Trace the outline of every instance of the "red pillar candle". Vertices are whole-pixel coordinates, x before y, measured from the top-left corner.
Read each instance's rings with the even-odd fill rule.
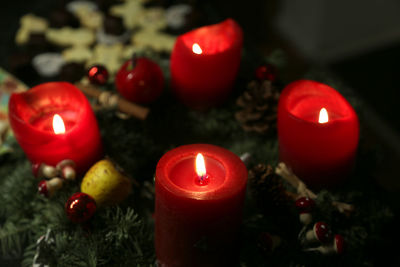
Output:
[[[197,109],[203,109],[221,103],[229,95],[239,68],[243,38],[243,34],[239,25],[233,19],[228,19],[218,24],[212,25],[199,28],[184,34],[178,37],[171,55],[171,77],[172,87],[177,97],[188,106]]]
[[[12,94],[9,103],[9,118],[12,129],[18,142],[32,163],[44,163],[53,166],[65,159],[70,159],[75,162],[78,173],[83,173],[95,162],[102,156],[102,145],[99,130],[95,116],[88,101],[82,92],[70,83],[62,82],[49,82],[37,86],[26,92]]]
[[[239,157],[227,150],[217,146],[202,144],[195,144],[178,147],[166,153],[160,160],[157,166],[156,175],[155,234],[155,247],[159,266],[236,266],[239,230],[241,224],[242,210],[247,179],[247,169]],[[201,167],[201,159],[196,160],[196,156],[200,153],[204,157],[205,167]]]
[[[318,82],[307,80],[300,80],[289,84],[281,93],[278,108],[278,133],[280,160],[284,162],[308,185],[316,188],[336,186],[347,178],[353,168],[359,137],[359,123],[358,118],[353,108],[341,94],[329,86]]]

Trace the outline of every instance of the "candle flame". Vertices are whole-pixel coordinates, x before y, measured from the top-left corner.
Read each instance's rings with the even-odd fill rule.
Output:
[[[196,157],[196,172],[199,177],[202,177],[206,175],[206,169],[203,155],[200,153],[198,153]]]
[[[318,122],[322,124],[325,123],[327,123],[329,120],[328,113],[326,109],[324,108],[323,107],[320,111],[319,115],[319,119]]]
[[[54,133],[58,135],[59,134],[64,134],[65,132],[65,126],[63,120],[60,115],[56,114],[53,117],[53,127]]]
[[[202,54],[202,50],[200,46],[198,45],[200,44],[194,43],[192,47],[192,49],[193,53],[198,54]]]

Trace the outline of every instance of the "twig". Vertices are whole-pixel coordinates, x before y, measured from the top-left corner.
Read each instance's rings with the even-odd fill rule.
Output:
[[[275,173],[282,177],[283,178],[297,190],[297,192],[300,196],[304,196],[309,197],[313,199],[317,199],[317,195],[307,188],[307,187],[292,171],[292,170],[287,167],[285,163],[281,162],[276,166]]]
[[[282,177],[284,179],[297,190],[298,197],[308,197],[313,199],[317,199],[317,194],[316,194],[309,189],[307,187],[304,182],[301,181],[285,163],[281,162],[276,166],[275,173]],[[344,214],[348,216],[354,211],[354,206],[350,204],[337,201],[333,201],[332,204],[339,212]]]

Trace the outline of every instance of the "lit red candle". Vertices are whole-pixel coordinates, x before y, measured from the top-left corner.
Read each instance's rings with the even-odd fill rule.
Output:
[[[285,162],[307,185],[318,188],[335,186],[344,181],[350,174],[354,164],[359,138],[359,123],[357,115],[352,107],[341,94],[329,86],[318,82],[307,80],[301,80],[289,84],[281,93],[278,108],[278,133],[280,160]]]
[[[247,169],[239,157],[227,150],[217,146],[202,144],[195,144],[178,147],[166,153],[159,161],[156,172],[155,243],[157,259],[160,266],[235,266],[237,257],[239,230],[241,223],[243,204],[247,179]]]
[[[197,109],[201,109],[220,104],[229,95],[235,80],[240,64],[243,36],[240,26],[233,19],[228,19],[220,23],[202,27],[184,34],[178,37],[171,55],[171,77],[172,87],[177,97],[188,106]]]
[[[99,130],[95,116],[88,101],[82,92],[70,83],[62,82],[49,82],[37,86],[26,92],[20,93],[14,93],[11,97],[9,103],[9,115],[10,123],[16,138],[27,156],[34,164],[43,163],[51,166],[55,166],[62,160],[69,159],[75,161],[77,173],[82,173],[88,169],[92,164],[102,157],[102,145]]]

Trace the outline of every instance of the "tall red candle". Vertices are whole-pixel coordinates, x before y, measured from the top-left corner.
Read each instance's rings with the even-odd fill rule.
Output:
[[[307,80],[299,80],[288,85],[281,93],[278,108],[278,133],[280,160],[284,162],[308,185],[317,188],[334,186],[340,184],[349,176],[354,164],[359,138],[359,123],[358,118],[353,108],[341,94],[329,86],[318,82]]]
[[[231,152],[218,146],[202,144],[195,144],[178,147],[166,153],[158,163],[156,173],[155,235],[155,245],[158,262],[160,266],[234,266],[237,259],[238,239],[241,222],[243,204],[247,179],[247,170],[241,159]],[[200,177],[195,168],[196,157],[200,153],[204,156],[205,170]]]
[[[102,157],[102,145],[99,130],[96,119],[89,103],[83,93],[77,88],[70,83],[62,82],[49,82],[37,86],[26,92],[20,93],[14,93],[11,97],[9,103],[9,117],[11,126],[18,142],[32,163],[43,163],[53,166],[65,159],[69,159],[74,161],[76,165],[76,170],[80,173],[84,172],[95,162]]]
[[[229,94],[233,85],[239,68],[240,62],[243,39],[243,34],[239,25],[233,19],[228,19],[218,24],[212,25],[199,28],[184,34],[178,37],[171,55],[171,77],[172,87],[177,97],[188,106],[196,109],[206,108],[221,103]]]

